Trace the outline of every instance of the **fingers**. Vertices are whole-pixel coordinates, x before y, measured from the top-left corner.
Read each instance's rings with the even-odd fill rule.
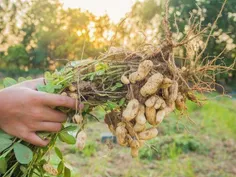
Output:
[[[27,137],[26,135],[25,139],[24,137],[23,140],[30,143],[34,145],[43,147],[47,145],[49,142],[49,140],[42,140],[38,135],[37,137],[36,133],[32,132],[33,133],[29,133]]]
[[[58,132],[62,129],[62,125],[61,123],[47,122],[40,122],[38,125],[38,129],[35,131],[39,131],[54,132]]]
[[[50,94],[41,92],[39,93],[42,101],[45,105],[50,106],[56,107],[58,106],[70,108],[75,109],[76,107],[76,100],[72,98],[65,96],[58,95],[54,94]]]
[[[38,78],[40,79],[36,79],[23,82],[22,85],[26,87],[31,89],[36,90],[38,85],[44,85],[45,83],[44,82],[44,78]]]
[[[66,121],[67,117],[67,115],[63,113],[52,109],[48,107],[45,107],[42,113],[42,118],[40,118],[40,121],[51,122],[62,123]]]

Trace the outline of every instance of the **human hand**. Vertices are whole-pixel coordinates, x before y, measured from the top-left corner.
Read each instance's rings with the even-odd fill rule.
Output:
[[[37,146],[46,146],[49,142],[49,140],[43,140],[35,133],[41,131],[52,132],[56,132],[60,131],[62,127],[62,123],[67,119],[66,114],[55,110],[52,108],[59,106],[75,109],[76,101],[70,97],[52,94],[36,91],[37,84],[43,84],[43,79],[36,79],[34,80],[28,81],[0,90],[0,129],[4,130],[7,133],[22,139],[27,142],[28,142]]]

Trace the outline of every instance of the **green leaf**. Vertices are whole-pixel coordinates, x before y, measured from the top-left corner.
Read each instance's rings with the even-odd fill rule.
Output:
[[[60,89],[63,87],[60,85],[53,85],[52,83],[48,83],[46,86],[46,92],[49,93],[55,93],[55,90]]]
[[[44,85],[37,85],[37,90],[41,92],[46,92],[46,86]]]
[[[61,159],[62,161],[63,157],[62,153],[58,147],[56,147],[54,148],[55,152],[60,159]]]
[[[124,105],[125,104],[125,100],[127,99],[123,98],[119,101],[119,105],[120,107]]]
[[[0,140],[0,153],[6,149],[10,146],[11,146],[13,142],[12,141],[12,140],[5,138],[1,137]]]
[[[18,143],[15,143],[14,146],[14,151],[17,161],[21,164],[29,164],[33,157],[33,153],[31,149],[30,149],[26,146],[22,144]]]
[[[47,81],[51,79],[52,77],[51,73],[49,72],[45,72],[44,75],[45,80],[47,80]]]
[[[73,125],[69,125],[71,126],[68,126],[61,130],[61,132],[69,132],[77,130],[78,126]]]
[[[19,77],[18,79],[18,83],[20,83],[26,81],[27,79],[23,77]]]
[[[90,113],[92,115],[98,119],[104,119],[106,114],[106,112],[102,106],[97,106],[94,108],[93,109]]]
[[[90,81],[93,81],[95,76],[95,73],[93,73],[90,77]]]
[[[69,168],[65,167],[64,172],[64,177],[71,177],[71,170]]]
[[[109,101],[107,101],[107,106],[109,110],[114,110],[114,109],[119,107],[119,105],[117,103]]]
[[[59,139],[63,142],[64,142],[68,144],[75,144],[76,143],[76,139],[71,135],[66,132],[60,132],[59,135]]]
[[[13,138],[13,136],[9,135],[1,130],[0,131],[0,138],[9,139]]]
[[[6,77],[3,81],[3,84],[5,88],[8,87],[12,86],[13,85],[17,84],[17,81],[15,79],[7,77],[7,79]]]
[[[104,63],[100,63],[95,66],[95,71],[99,71],[104,70],[105,72],[108,68],[109,70],[109,68],[108,64]]]
[[[49,93],[54,93],[55,91],[54,85],[50,83],[46,85],[46,92]]]
[[[45,85],[38,85],[37,88],[38,91],[50,93],[55,93],[55,90],[58,90],[62,88],[62,85],[54,85],[51,83],[49,83]]]
[[[119,88],[123,87],[123,84],[121,83],[116,83],[116,85],[114,85],[111,89],[111,91],[114,91]]]
[[[59,176],[64,170],[64,164],[61,160],[60,163],[59,163],[57,168]]]
[[[5,158],[6,157],[0,157],[0,174],[4,174],[6,172],[7,168],[7,162]]]
[[[123,86],[123,84],[119,82],[118,83],[117,82],[115,86],[118,88],[124,87]]]
[[[102,76],[101,75],[105,74],[105,70],[100,70],[96,72],[97,77],[98,76]]]

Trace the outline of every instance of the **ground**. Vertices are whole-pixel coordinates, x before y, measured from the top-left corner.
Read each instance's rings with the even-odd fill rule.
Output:
[[[191,120],[184,118],[179,118],[178,113],[173,114],[162,123],[159,128],[159,136],[154,140],[148,142],[140,151],[140,157],[136,159],[132,159],[128,148],[125,148],[113,143],[102,144],[100,136],[102,132],[109,132],[103,121],[99,122],[91,121],[88,125],[87,131],[88,135],[88,142],[83,152],[77,150],[74,146],[70,146],[59,143],[59,147],[65,155],[68,164],[73,170],[73,176],[78,177],[168,177],[232,177],[236,176],[236,118],[236,100],[229,98],[215,95],[211,95],[203,107],[199,107],[191,103],[188,104],[188,109]],[[51,161],[55,166],[58,162],[57,156],[53,155]]]

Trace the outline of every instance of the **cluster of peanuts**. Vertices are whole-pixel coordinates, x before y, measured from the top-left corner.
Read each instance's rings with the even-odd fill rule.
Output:
[[[130,74],[128,79],[124,74],[121,78],[122,83],[128,85],[135,84],[141,81],[147,80],[145,84],[140,88],[140,93],[146,100],[144,104],[140,103],[137,99],[134,98],[129,101],[125,109],[123,110],[122,115],[121,122],[119,122],[115,128],[113,125],[108,126],[110,129],[117,138],[118,143],[122,146],[127,146],[131,148],[131,153],[132,157],[137,157],[140,147],[142,147],[146,140],[154,139],[158,134],[157,126],[162,122],[165,117],[175,110],[175,108],[183,110],[185,107],[185,100],[181,93],[178,92],[178,83],[175,81],[163,76],[161,73],[155,72],[154,74],[150,74],[153,67],[153,62],[150,60],[144,60],[139,66],[137,71]]]
[[[175,110],[175,108],[182,110],[186,109],[185,102],[185,98],[178,90],[178,82],[169,78],[158,72],[152,72],[154,65],[151,60],[145,60],[140,63],[138,68],[136,72],[131,73],[128,77],[124,75],[121,77],[121,81],[124,85],[131,86],[136,84],[140,84],[140,82],[146,82],[141,86],[139,91],[141,96],[144,98],[145,102],[141,103],[138,99],[134,98],[130,99],[126,107],[122,112],[122,117],[120,121],[115,125],[109,125],[109,128],[111,131],[117,138],[118,143],[122,146],[127,146],[131,148],[131,153],[132,157],[137,157],[139,152],[140,147],[142,147],[146,140],[154,139],[158,134],[157,126],[162,122],[165,117]],[[76,144],[77,148],[81,150],[85,147],[87,136],[84,130],[83,130],[77,134],[77,140]],[[62,95],[69,96],[73,98],[78,99],[77,89],[74,85],[70,85],[67,90],[67,92],[63,92]],[[73,121],[79,125],[83,124],[83,116],[79,113],[74,115]]]

